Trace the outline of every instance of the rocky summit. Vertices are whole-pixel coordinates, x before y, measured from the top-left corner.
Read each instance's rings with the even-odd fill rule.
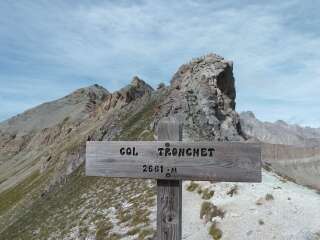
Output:
[[[190,63],[182,65],[174,75],[171,81],[170,92],[169,97],[165,103],[161,105],[162,115],[178,115],[179,119],[184,122],[185,128],[186,138],[215,140],[224,141],[232,140],[236,141],[243,140],[241,133],[239,119],[238,115],[235,111],[235,100],[236,94],[233,74],[232,71],[233,63],[224,59],[216,54],[210,54],[206,56],[192,60]]]
[[[236,96],[232,63],[215,54],[208,54],[181,66],[172,78],[169,87],[161,83],[156,91],[136,75],[129,85],[113,93],[98,85],[82,88],[63,98],[35,107],[0,124],[0,239],[81,239],[86,240],[115,239],[153,239],[155,235],[156,202],[155,193],[155,184],[153,180],[125,179],[89,177],[84,177],[85,145],[87,140],[155,140],[157,136],[155,130],[160,119],[167,116],[174,116],[184,123],[183,140],[244,141],[249,136],[242,133],[240,119],[235,110]],[[228,185],[207,182],[201,183],[185,181],[184,188],[183,239],[219,239],[225,235],[229,239],[285,239],[266,237],[271,230],[276,234],[289,234],[288,236],[317,236],[316,224],[320,219],[315,217],[313,222],[306,223],[309,211],[320,211],[312,205],[312,209],[300,204],[301,191],[307,195],[310,203],[319,202],[319,196],[311,190],[297,186],[293,183],[289,184],[295,203],[291,207],[286,204],[291,195],[287,189],[283,194],[275,192],[275,201],[286,207],[286,213],[276,216],[278,224],[292,218],[292,225],[307,228],[302,232],[296,232],[296,227],[286,232],[282,228],[272,229],[270,209],[281,209],[271,205],[270,191],[279,191],[286,188],[285,179],[273,174],[273,162],[267,165],[270,171],[262,174],[268,185]],[[306,214],[299,214],[300,219],[295,218],[295,212],[304,207]],[[245,204],[247,212],[243,212],[238,200]],[[318,157],[313,154],[313,164],[319,164]],[[234,228],[234,220],[237,224],[244,222],[240,227]],[[259,231],[265,220],[267,225]],[[266,156],[274,156],[268,152]],[[315,179],[309,179],[312,184]]]

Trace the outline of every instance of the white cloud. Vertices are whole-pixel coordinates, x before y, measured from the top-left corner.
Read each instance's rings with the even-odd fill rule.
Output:
[[[34,76],[45,79],[50,75],[50,84],[59,87],[62,83],[77,88],[77,78],[82,79],[81,84],[97,82],[114,91],[128,83],[133,75],[139,75],[154,85],[161,81],[168,81],[179,66],[191,58],[210,52],[215,52],[235,62],[235,74],[238,92],[238,110],[250,109],[266,120],[288,119],[297,119],[301,116],[307,116],[306,124],[319,124],[320,113],[314,108],[298,107],[283,102],[294,100],[304,106],[318,104],[320,100],[313,97],[319,94],[320,80],[320,31],[315,29],[308,30],[303,24],[310,26],[316,20],[311,14],[310,9],[320,6],[312,1],[298,1],[259,3],[249,1],[194,1],[174,2],[170,1],[108,2],[95,2],[95,4],[79,1],[70,4],[62,1],[16,2],[11,6],[2,3],[1,14],[6,17],[0,20],[0,54],[0,63],[4,62],[8,68],[17,68],[6,74],[14,80],[18,74],[25,74],[31,78]],[[1,84],[6,85],[5,81],[0,77]],[[59,89],[65,94],[68,89]],[[274,104],[273,99],[280,100]]]

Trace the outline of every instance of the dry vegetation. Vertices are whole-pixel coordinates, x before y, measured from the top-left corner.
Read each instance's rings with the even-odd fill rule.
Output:
[[[222,234],[222,230],[217,227],[217,223],[215,222],[213,222],[210,227],[209,229],[209,233],[212,237],[214,240],[218,240],[222,238],[223,232]]]
[[[207,200],[211,199],[214,195],[214,191],[207,188],[203,190],[202,193],[202,199]]]
[[[274,198],[272,194],[268,193],[267,195],[266,193],[265,199],[268,201],[274,200]]]
[[[189,185],[188,185],[186,189],[187,191],[192,192],[196,190],[199,186],[200,185],[194,182],[192,180]]]
[[[225,214],[225,212],[216,206],[212,203],[207,201],[204,201],[201,206],[200,214],[200,218],[203,219],[204,219],[208,222],[212,220],[212,218],[217,217],[223,218]]]
[[[35,205],[29,209],[28,213],[2,233],[0,237],[1,240],[16,239],[50,239],[50,237],[56,239],[62,239],[70,235],[73,231],[77,232],[77,238],[93,236],[97,239],[112,239],[116,240],[128,234],[135,236],[140,240],[146,239],[153,236],[154,230],[150,228],[150,213],[149,208],[154,206],[155,202],[155,194],[154,189],[149,181],[84,177],[83,168],[81,168],[73,174],[66,185],[62,188],[57,189],[53,192],[48,194],[45,198],[39,199]],[[120,226],[121,232],[114,231],[114,225]]]
[[[238,185],[234,185],[227,193],[227,195],[229,195],[231,197],[234,195],[238,194],[238,188],[239,190]]]

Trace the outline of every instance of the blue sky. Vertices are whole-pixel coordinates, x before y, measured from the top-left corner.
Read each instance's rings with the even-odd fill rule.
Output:
[[[79,0],[69,1],[22,0],[17,1],[1,0],[0,8],[0,122],[38,104],[61,97],[78,88],[97,83],[112,91],[119,89],[130,82],[133,76],[137,75],[155,87],[160,82],[169,83],[171,77],[180,65],[195,57],[214,52],[234,62],[234,69],[237,91],[237,111],[251,110],[262,120],[273,121],[280,119],[304,125],[320,126],[320,18],[318,13],[320,9],[320,1],[305,0],[297,1],[251,1],[247,0],[201,1],[100,1]]]

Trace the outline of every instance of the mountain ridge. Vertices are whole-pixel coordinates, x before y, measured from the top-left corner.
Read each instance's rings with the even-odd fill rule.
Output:
[[[169,86],[162,86],[155,90],[138,77],[133,77],[131,83],[117,91],[111,93],[99,85],[94,85],[77,90],[61,99],[34,108],[12,119],[10,124],[0,124],[0,240],[15,239],[62,239],[66,240],[77,239],[146,240],[154,239],[156,214],[155,181],[151,180],[102,178],[86,177],[84,172],[85,146],[87,140],[145,140],[152,141],[157,138],[155,130],[160,119],[169,116],[174,116],[184,123],[183,141],[247,141],[241,125],[241,119],[235,110],[236,98],[232,63],[215,54],[208,54],[181,66],[173,76]],[[212,239],[207,228],[223,223],[223,218],[198,220],[203,223],[197,227],[208,240]],[[313,201],[317,200],[317,194],[307,189]],[[204,188],[200,194],[209,193],[209,188],[215,187],[210,185]],[[247,189],[243,196],[250,194],[252,199],[256,197]],[[197,235],[191,233],[185,238],[190,240]],[[297,196],[300,191],[293,185]],[[218,208],[228,208],[223,203]],[[226,219],[234,218],[227,213]],[[197,207],[189,211],[200,211]],[[273,185],[267,189],[272,189]],[[315,231],[312,227],[311,232]]]
[[[303,127],[296,124],[289,124],[282,120],[278,120],[273,122],[262,121],[256,118],[253,112],[250,111],[240,112],[240,118],[242,129],[246,135],[257,139],[260,141],[269,143],[290,145],[315,147],[320,145],[320,128]]]
[[[85,157],[85,144],[87,140],[154,140],[157,123],[161,118],[172,115],[185,122],[184,129],[184,139],[197,140],[203,139],[224,141],[233,139],[242,140],[237,113],[234,111],[235,99],[234,80],[229,63],[213,53],[184,65],[185,72],[178,70],[173,79],[172,84],[155,90],[142,80],[134,76],[131,83],[117,91],[111,93],[99,85],[95,85],[79,89],[68,95],[50,103],[43,104],[8,120],[0,125],[0,229],[3,229],[0,235],[12,239],[16,238],[28,225],[32,229],[33,223],[23,225],[23,220],[30,215],[25,209],[30,208],[35,210],[46,203],[53,207],[51,202],[46,200],[66,188],[73,187],[85,192],[79,184],[91,180],[84,177],[83,164]],[[30,239],[39,237],[48,238],[56,233],[51,231],[35,234],[35,230],[27,230]],[[113,184],[115,181],[104,179],[95,179],[96,182]],[[133,184],[145,186],[144,182],[137,180],[132,180]],[[67,203],[61,202],[65,197],[61,194],[61,199],[56,200],[62,207]],[[78,202],[79,196],[74,192],[74,201]],[[126,181],[120,180],[119,184],[125,187]],[[146,225],[140,231],[147,231]],[[153,185],[147,188],[152,192]],[[71,187],[67,182],[73,182]],[[114,234],[106,232],[107,236]],[[35,215],[41,214],[31,211]]]

